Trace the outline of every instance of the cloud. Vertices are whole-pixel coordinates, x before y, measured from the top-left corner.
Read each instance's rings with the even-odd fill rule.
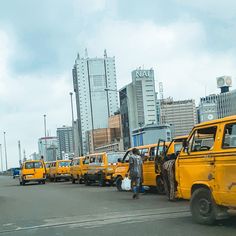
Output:
[[[175,0],[176,3],[181,5],[185,7],[188,6],[200,11],[208,14],[208,17],[212,17],[223,20],[227,19],[228,20],[235,18],[236,6],[236,2],[233,0],[218,1],[212,0],[206,0],[208,1],[202,0],[179,0]]]
[[[87,1],[79,0],[75,0],[74,3],[74,5],[79,11],[80,12],[85,15],[90,14],[92,14],[103,11],[106,8],[110,1],[108,0],[85,0]]]
[[[225,74],[234,75],[234,64],[236,60],[235,56],[229,52],[212,52],[207,50],[207,32],[202,24],[194,20],[173,22],[166,25],[159,25],[149,21],[136,22],[104,20],[94,38],[90,38],[88,46],[89,50],[95,55],[102,55],[101,48],[107,48],[109,55],[116,55],[118,86],[121,87],[131,81],[131,71],[142,65],[147,68],[155,68],[156,82],[162,81],[164,84],[165,96],[172,96],[177,99],[195,98],[197,103],[200,96],[204,96],[205,92],[205,88],[210,92],[217,92],[215,78]]]
[[[0,131],[0,143],[3,143],[3,131],[6,131],[9,166],[15,166],[17,163],[18,154],[17,145],[18,140],[21,140],[22,144],[22,148],[26,150],[27,157],[37,149],[37,141],[39,137],[44,135],[43,114],[47,114],[48,129],[52,135],[56,135],[56,128],[66,124],[70,125],[71,121],[70,110],[70,101],[69,92],[72,88],[70,71],[63,73],[51,75],[39,74],[32,74],[18,75],[11,73],[9,62],[11,61],[11,57],[15,55],[13,53],[14,44],[7,32],[0,30],[0,56],[1,60],[0,67],[0,122],[1,126]]]
[[[185,1],[185,9],[181,12],[182,1],[174,1],[179,7],[177,13],[167,3],[160,6],[160,2],[153,1],[151,6],[159,6],[164,17],[160,20],[148,11],[143,16],[139,5],[134,5],[139,15],[131,18],[129,12],[135,15],[132,6],[123,1],[123,8],[119,8],[119,1],[99,0],[92,1],[72,0],[70,4],[66,1],[29,1],[27,11],[25,4],[15,2],[16,6],[12,9],[12,4],[6,3],[8,7],[0,7],[1,18],[0,28],[0,143],[2,143],[2,132],[7,131],[9,158],[12,166],[17,164],[17,141],[21,140],[28,156],[37,149],[37,139],[44,134],[43,125],[43,114],[47,114],[48,127],[54,136],[58,126],[71,123],[69,93],[72,89],[72,78],[71,71],[77,50],[82,54],[86,46],[90,57],[103,56],[103,51],[106,47],[109,56],[115,56],[118,87],[120,88],[131,81],[131,71],[138,67],[155,68],[156,88],[161,80],[164,85],[164,97],[172,96],[176,99],[195,98],[198,104],[199,97],[209,93],[217,92],[215,77],[225,74],[235,76],[235,46],[225,42],[224,33],[218,41],[222,46],[221,51],[211,47],[209,38],[214,39],[211,29],[201,17],[197,17],[199,11],[205,11],[214,13],[209,2],[198,4],[193,1]],[[227,42],[233,42],[235,26],[227,27],[228,37]],[[222,32],[223,26],[216,24],[214,28],[215,32]],[[216,3],[217,10],[214,15],[218,20],[217,15],[223,7]],[[125,6],[126,16],[121,11]],[[191,12],[185,10],[190,8]],[[38,9],[34,13],[33,9]]]

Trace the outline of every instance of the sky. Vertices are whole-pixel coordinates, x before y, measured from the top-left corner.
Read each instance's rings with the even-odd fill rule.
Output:
[[[71,124],[71,113],[69,92],[73,91],[72,76],[71,72],[77,53],[83,56],[86,47],[89,57],[102,57],[105,48],[109,56],[115,56],[118,89],[131,82],[131,71],[141,66],[147,69],[153,68],[155,73],[156,87],[162,81],[164,89],[164,97],[172,97],[176,99],[195,99],[197,106],[200,97],[213,93],[219,92],[216,86],[216,77],[224,75],[232,76],[234,90],[236,71],[236,1],[232,0],[164,0],[29,0],[8,0],[0,2],[0,144],[3,144],[3,132],[6,131],[6,138],[8,162],[10,167],[17,166],[18,160],[18,150],[17,143],[19,139],[27,157],[34,152],[38,152],[37,140],[44,135],[43,115],[47,114],[47,130],[50,135],[56,135],[56,128]]]

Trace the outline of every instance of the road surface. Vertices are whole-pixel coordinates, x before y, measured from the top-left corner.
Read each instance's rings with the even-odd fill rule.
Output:
[[[189,210],[189,203],[186,201],[168,202],[165,197],[154,193],[147,193],[143,195],[137,200],[133,200],[131,192],[117,192],[116,188],[112,187],[85,186],[69,182],[47,183],[45,185],[29,184],[25,186],[19,186],[18,180],[7,177],[0,176],[0,235],[19,235],[23,236],[30,235],[79,235],[83,236],[92,235],[114,236],[119,235],[138,236],[155,235],[192,236],[205,235],[209,236],[236,235],[236,217],[226,221],[220,221],[214,226],[205,226],[196,224],[192,221]]]

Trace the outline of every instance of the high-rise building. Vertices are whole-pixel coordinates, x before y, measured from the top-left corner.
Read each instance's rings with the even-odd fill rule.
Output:
[[[108,128],[108,117],[114,114],[118,109],[118,102],[116,76],[115,61],[115,57],[108,57],[105,49],[103,58],[89,58],[86,51],[85,57],[80,57],[78,53],[73,69],[73,79],[74,89],[76,96],[76,100],[78,120],[80,155],[88,153],[88,145],[86,141],[86,132],[92,130],[100,128]]]
[[[172,136],[186,135],[190,132],[193,127],[197,122],[197,118],[196,111],[195,101],[191,99],[189,100],[184,100],[174,101],[173,98],[169,98],[165,99],[160,100],[160,118],[161,124],[168,124],[171,126],[172,130],[171,129]]]
[[[60,128],[57,128],[58,145],[59,153],[59,159],[67,159],[74,156],[73,149],[73,134],[72,127],[66,126],[64,126]]]
[[[217,87],[221,89],[221,93],[219,94],[212,94],[205,97],[200,98],[200,101],[198,109],[199,117],[199,122],[202,122],[216,119],[225,117],[226,116],[235,115],[236,113],[236,90],[233,90],[229,91],[229,87],[233,86],[232,85],[232,81],[231,77],[227,76],[217,77]]]
[[[43,138],[39,138],[38,143],[39,155],[40,157],[43,156],[45,161],[55,161],[58,157],[58,141],[57,137],[41,137]]]
[[[156,97],[155,86],[154,73],[153,69],[148,70],[140,69],[132,71],[132,82],[126,86],[121,89],[119,93],[120,97],[120,109],[122,121],[122,128],[124,144],[124,148],[126,149],[133,145],[131,136],[133,130],[146,125],[153,124],[157,124],[157,116]]]

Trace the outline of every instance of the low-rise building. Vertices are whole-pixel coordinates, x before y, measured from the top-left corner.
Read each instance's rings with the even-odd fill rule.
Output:
[[[171,141],[171,127],[168,125],[147,125],[142,127],[141,127],[132,131],[133,147],[138,146],[156,143],[158,143],[158,140],[161,139],[167,141]]]
[[[117,115],[110,116],[108,120],[108,128],[103,128],[91,130],[86,132],[87,141],[89,153],[92,153],[99,150],[100,151],[122,151],[123,149],[123,144],[121,126],[121,118],[120,114],[115,114]]]

